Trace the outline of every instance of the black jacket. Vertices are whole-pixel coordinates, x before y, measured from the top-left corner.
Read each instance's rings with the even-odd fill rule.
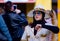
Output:
[[[19,15],[14,12],[10,12],[5,14],[4,13],[3,17],[8,27],[13,38],[21,38],[23,34],[24,30],[22,27],[22,23],[23,24],[26,22],[23,20],[22,19]]]

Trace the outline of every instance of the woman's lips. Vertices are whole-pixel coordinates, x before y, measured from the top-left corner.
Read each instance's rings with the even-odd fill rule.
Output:
[[[37,15],[36,18],[38,18]]]

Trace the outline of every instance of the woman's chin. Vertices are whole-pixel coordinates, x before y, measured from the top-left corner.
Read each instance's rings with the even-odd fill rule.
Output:
[[[36,19],[36,21],[39,21],[41,19]]]

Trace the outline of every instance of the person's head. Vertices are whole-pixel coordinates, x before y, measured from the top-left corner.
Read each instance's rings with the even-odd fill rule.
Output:
[[[44,20],[45,14],[45,10],[43,5],[40,4],[34,7],[33,15],[35,16],[33,16],[36,21],[43,20]]]
[[[44,12],[39,10],[35,10],[33,13],[33,16],[36,21],[43,20],[44,20],[45,14]]]
[[[5,4],[5,11],[12,11],[13,9],[12,10],[13,6],[12,8],[13,4],[11,1],[7,1]]]

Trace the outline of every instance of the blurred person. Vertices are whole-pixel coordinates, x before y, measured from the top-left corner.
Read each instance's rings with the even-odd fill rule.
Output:
[[[6,25],[4,21],[2,16],[0,14],[0,41],[12,41],[12,38]]]
[[[52,26],[52,24],[49,23],[46,23],[45,19],[44,18],[45,17],[45,12],[39,8],[39,9],[36,9],[33,11],[33,24],[32,25],[29,25],[25,27],[25,30],[23,36],[22,36],[21,41],[49,41],[49,38],[48,37],[50,35],[50,31],[51,31],[55,33],[55,31],[53,31],[54,29],[53,29],[54,26]],[[53,30],[51,30],[52,28]],[[47,28],[44,28],[47,27]],[[57,27],[54,27],[57,28]],[[49,26],[51,26],[49,27]],[[44,25],[45,25],[45,26]],[[55,30],[56,30],[56,29]],[[57,31],[58,32],[58,31]]]
[[[14,13],[14,10],[13,3],[10,1],[9,1],[5,3],[5,15],[4,13],[3,17],[8,27],[10,32],[13,39],[13,41],[20,41],[21,38],[23,34],[23,30],[25,29],[22,28],[23,20],[21,20],[21,18],[18,14],[17,15],[15,11]]]
[[[21,18],[21,19],[23,22],[22,26],[24,26],[28,25],[28,22],[25,15],[21,10],[17,9],[17,6],[15,10],[16,14],[18,14]]]
[[[57,19],[55,11],[51,10],[46,10],[45,19],[46,22],[50,23],[55,26],[57,26]],[[58,39],[58,34],[55,34],[51,32],[50,35],[50,41],[57,41]]]
[[[25,15],[21,10],[17,9],[17,5],[15,5],[17,4],[13,5],[14,11],[12,12],[14,12],[20,16],[20,20],[22,20],[22,26],[23,30],[22,30],[24,33],[25,26],[28,25],[28,22]]]
[[[54,10],[51,10],[51,14],[50,15],[52,19],[52,24],[56,26],[58,26],[57,18],[56,13]],[[54,36],[53,37],[53,41],[58,41],[58,34],[53,34]]]
[[[21,25],[24,26],[28,25],[28,22],[25,15],[21,10],[17,9],[17,5],[15,3],[13,6],[14,9],[13,12],[17,12],[15,13],[19,15],[21,19],[23,24]]]
[[[53,10],[51,10],[51,12],[49,14],[51,18],[52,23],[54,26],[58,26],[57,17],[56,16],[56,12]],[[53,32],[53,36],[51,37],[53,37],[53,41],[58,41],[58,34],[54,34]]]

